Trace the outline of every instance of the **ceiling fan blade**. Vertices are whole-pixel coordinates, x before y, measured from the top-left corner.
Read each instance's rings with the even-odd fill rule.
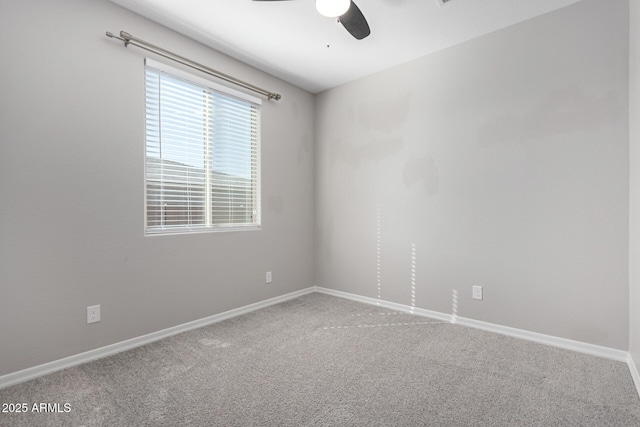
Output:
[[[364,16],[355,3],[352,0],[350,6],[347,12],[339,17],[339,20],[348,32],[355,38],[359,40],[363,39],[369,35],[370,35],[370,28]]]

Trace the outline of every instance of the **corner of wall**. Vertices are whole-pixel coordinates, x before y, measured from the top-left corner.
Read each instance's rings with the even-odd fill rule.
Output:
[[[640,40],[640,3],[630,0],[629,5],[629,176],[629,306],[629,365],[640,395],[640,378],[638,374],[637,363],[640,363],[640,264],[636,261],[640,255],[640,121],[639,117],[640,113]]]

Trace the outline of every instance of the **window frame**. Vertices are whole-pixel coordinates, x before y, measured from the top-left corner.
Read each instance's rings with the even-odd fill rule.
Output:
[[[145,58],[144,67],[144,138],[143,150],[144,166],[144,232],[145,236],[210,233],[240,231],[250,231],[261,230],[261,108],[262,100],[258,98],[218,83],[212,80],[149,58]],[[254,104],[257,111],[255,123],[257,131],[255,142],[255,182],[252,182],[254,188],[253,199],[255,214],[253,223],[212,224],[207,225],[156,227],[148,225],[148,188],[147,125],[146,76],[147,68],[207,89],[226,97],[239,99]],[[210,188],[204,193],[210,196]],[[211,146],[206,148],[211,151]]]

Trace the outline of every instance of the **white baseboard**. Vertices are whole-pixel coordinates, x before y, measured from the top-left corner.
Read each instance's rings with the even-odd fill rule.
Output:
[[[177,334],[205,326],[254,311],[308,294],[317,292],[400,311],[501,334],[574,351],[624,362],[628,364],[636,387],[640,396],[640,376],[632,357],[625,351],[610,348],[518,329],[419,308],[330,289],[316,286],[308,288],[231,310],[208,317],[124,341],[16,372],[0,376],[0,389],[71,367],[75,366],[131,349]]]
[[[631,354],[628,355],[627,363],[629,367],[635,386],[639,396],[640,396],[640,374]]]
[[[0,389],[71,367],[75,366],[131,349],[177,334],[205,326],[248,313],[311,293],[315,292],[315,286],[245,306],[204,318],[113,344],[26,369],[16,372],[0,376]]]
[[[487,331],[561,348],[623,362],[628,362],[628,353],[625,351],[543,334],[509,327],[452,315],[391,302],[316,286],[314,291],[356,301],[414,314]]]

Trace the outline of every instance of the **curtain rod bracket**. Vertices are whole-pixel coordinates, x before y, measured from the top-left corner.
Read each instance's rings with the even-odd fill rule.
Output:
[[[154,45],[143,40],[139,39],[124,31],[120,31],[120,37],[116,36],[107,30],[106,36],[110,38],[114,38],[123,42],[126,48],[129,44],[159,55],[165,58],[172,60],[204,73],[242,87],[251,91],[256,92],[265,96],[270,100],[281,100],[281,95],[277,93],[271,92],[235,78],[193,61],[162,48]]]

